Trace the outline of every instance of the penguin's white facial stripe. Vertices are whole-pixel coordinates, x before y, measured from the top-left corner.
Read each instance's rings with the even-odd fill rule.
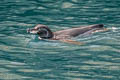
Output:
[[[38,39],[42,40],[42,39],[39,35]]]
[[[35,34],[39,31],[37,31],[33,30],[35,31],[30,31],[30,33]]]
[[[34,29],[29,29],[31,28],[27,29],[27,32],[34,34],[38,33],[38,30],[33,28]]]

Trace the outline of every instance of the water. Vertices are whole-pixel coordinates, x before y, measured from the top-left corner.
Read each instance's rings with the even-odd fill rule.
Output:
[[[0,3],[0,79],[3,80],[120,80],[120,0],[2,0]],[[77,41],[83,42],[87,44],[81,45],[75,45],[64,43],[57,41],[39,41],[36,37],[38,36],[27,34],[25,29],[34,27],[37,24],[44,24],[50,27],[54,31],[80,26],[94,24],[98,24],[102,23],[107,27],[111,29],[110,31],[106,32],[98,33],[84,37],[78,37],[74,39]]]

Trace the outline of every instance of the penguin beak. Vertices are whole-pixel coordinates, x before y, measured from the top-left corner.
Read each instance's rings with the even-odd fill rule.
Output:
[[[36,29],[32,29],[28,28],[27,31],[27,33],[36,34],[38,33],[38,30]]]

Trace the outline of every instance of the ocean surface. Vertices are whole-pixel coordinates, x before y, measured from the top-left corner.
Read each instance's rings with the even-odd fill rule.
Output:
[[[120,0],[1,0],[0,3],[0,80],[120,80]],[[90,35],[82,37],[78,37],[74,38],[74,40],[85,43],[84,45],[77,45],[65,43],[58,41],[52,41],[48,40],[44,41],[38,39],[36,35],[28,34],[26,31],[27,28],[32,28],[38,24],[44,24],[48,26],[52,31],[67,29],[75,27],[90,25],[97,24],[104,24],[106,28],[109,28],[109,31],[105,32],[97,33]]]

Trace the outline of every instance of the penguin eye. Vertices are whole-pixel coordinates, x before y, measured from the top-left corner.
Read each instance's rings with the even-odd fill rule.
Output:
[[[46,29],[40,28],[39,28],[37,33],[43,35],[41,34],[46,34],[47,33]]]

